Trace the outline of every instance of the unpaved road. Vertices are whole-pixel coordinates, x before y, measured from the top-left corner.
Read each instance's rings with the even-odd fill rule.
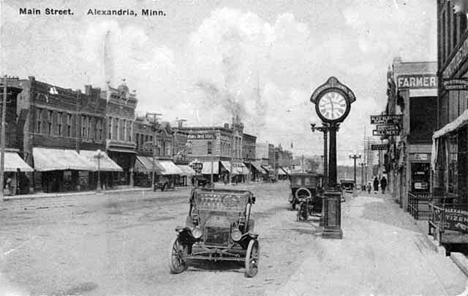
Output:
[[[257,202],[251,210],[256,221],[256,231],[259,235],[261,255],[259,274],[253,279],[244,278],[244,268],[228,262],[199,264],[178,275],[168,274],[168,264],[170,241],[175,235],[174,226],[183,225],[188,211],[189,188],[179,188],[175,191],[161,193],[145,192],[45,199],[25,202],[16,200],[0,213],[1,262],[0,291],[15,292],[19,295],[264,295],[275,291],[287,281],[305,259],[304,252],[316,246],[319,234],[318,221],[295,222],[295,213],[289,210],[287,201],[289,190],[287,181],[274,184],[249,184],[243,185],[257,195]]]

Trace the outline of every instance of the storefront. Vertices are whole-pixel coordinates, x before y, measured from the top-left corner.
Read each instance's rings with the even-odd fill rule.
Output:
[[[153,157],[143,156],[137,156],[135,164],[135,186],[146,187],[151,187],[151,183],[153,168],[156,174],[161,174],[164,169],[155,158],[153,163]]]
[[[448,196],[461,199],[467,198],[468,188],[468,109],[456,119],[439,130],[433,136],[433,150],[431,162],[431,166],[433,173],[434,190],[441,192]]]
[[[105,152],[99,151],[82,150],[78,153],[87,159],[91,165],[91,170],[88,177],[89,182],[88,187],[90,189],[96,189],[98,181],[98,173],[99,175],[100,182],[102,189],[108,189],[114,186],[112,178],[112,174],[118,172],[123,172],[122,168],[113,161]]]
[[[4,157],[4,181],[5,183],[3,187],[4,189],[4,195],[26,194],[30,192],[30,187],[31,183],[25,174],[25,172],[32,172],[33,170],[28,164],[27,165],[16,152],[5,152]]]
[[[33,147],[33,157],[35,173],[34,174],[34,191],[55,192],[74,191],[87,190],[89,182],[89,171],[93,171],[93,167],[89,161],[83,156],[79,154],[74,150],[64,149],[54,149]]]

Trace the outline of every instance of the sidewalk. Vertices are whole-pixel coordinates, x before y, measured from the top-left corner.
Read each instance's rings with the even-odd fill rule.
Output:
[[[304,254],[305,258],[302,264],[285,285],[273,295],[460,295],[466,288],[467,278],[452,260],[444,254],[434,252],[426,234],[422,232],[415,220],[395,203],[390,195],[360,193],[357,197],[347,196],[346,202],[342,204],[342,219],[343,239],[329,239],[317,238],[317,244]]]

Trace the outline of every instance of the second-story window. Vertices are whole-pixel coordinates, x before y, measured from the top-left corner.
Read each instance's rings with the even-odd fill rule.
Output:
[[[59,112],[57,115],[57,135],[61,136],[62,134],[62,113]]]
[[[207,154],[212,154],[212,142],[210,141],[208,142],[207,143]]]
[[[71,114],[67,114],[67,137],[71,137],[71,128],[72,116]]]
[[[37,111],[37,122],[36,127],[37,127],[36,131],[37,133],[41,133],[42,123],[43,110],[38,108]]]
[[[112,126],[113,118],[111,117],[109,117],[108,122],[108,139],[112,139]]]
[[[49,110],[48,112],[48,116],[47,131],[48,135],[52,135],[52,130],[53,132],[52,125],[53,115],[53,111]]]
[[[85,118],[83,115],[81,118],[81,130],[82,128],[81,136],[82,138],[86,138],[86,133],[85,135],[86,129],[86,125]]]

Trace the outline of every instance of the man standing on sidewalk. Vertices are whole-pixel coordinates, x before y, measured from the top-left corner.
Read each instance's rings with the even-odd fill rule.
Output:
[[[382,193],[385,194],[385,190],[387,185],[387,181],[385,177],[386,176],[383,176],[380,182],[380,185],[382,189]]]

